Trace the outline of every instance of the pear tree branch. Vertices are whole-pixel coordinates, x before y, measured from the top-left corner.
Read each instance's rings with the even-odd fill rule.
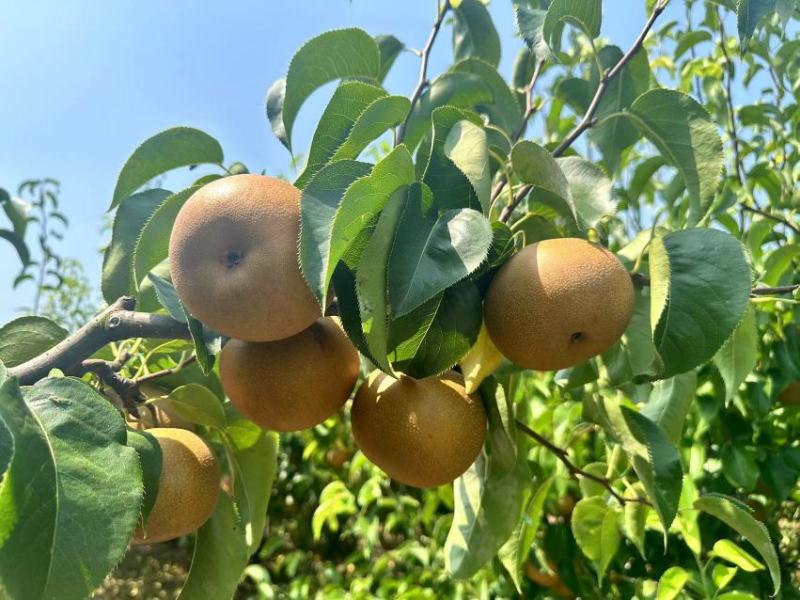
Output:
[[[135,300],[130,297],[121,297],[75,332],[46,352],[28,361],[8,370],[9,375],[18,378],[21,385],[30,385],[47,376],[51,370],[58,369],[69,375],[93,372],[110,378],[113,371],[113,365],[107,368],[99,366],[98,362],[85,362],[95,353],[109,343],[134,338],[181,339],[192,339],[187,325],[165,315],[159,315],[135,311]]]
[[[601,74],[600,82],[587,110],[582,119],[552,153],[553,157],[559,157],[587,130],[596,123],[595,115],[610,83],[632,59],[642,46],[645,39],[658,18],[665,9],[667,4],[666,0],[658,0],[650,16],[634,42],[628,50],[613,67]],[[505,207],[501,213],[499,220],[506,223],[516,208],[534,186],[527,184],[521,187],[514,196],[513,202]]]

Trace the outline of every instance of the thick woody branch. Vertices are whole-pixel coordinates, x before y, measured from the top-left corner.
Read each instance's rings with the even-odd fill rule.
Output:
[[[645,39],[660,15],[666,7],[666,2],[659,0],[637,38],[628,50],[613,67],[604,73],[600,74],[600,82],[587,110],[582,119],[552,153],[554,157],[559,157],[587,130],[595,124],[597,111],[610,83],[632,59],[642,46]],[[503,209],[499,218],[501,222],[507,222],[517,207],[534,186],[525,184],[514,196],[514,201]]]
[[[187,325],[164,315],[135,312],[135,299],[128,297],[122,297],[96,316],[80,329],[46,352],[20,365],[9,369],[9,375],[17,377],[22,385],[30,385],[47,376],[52,369],[58,369],[67,374],[80,374],[82,367],[82,363],[107,344],[112,342],[135,338],[180,339],[192,339]]]

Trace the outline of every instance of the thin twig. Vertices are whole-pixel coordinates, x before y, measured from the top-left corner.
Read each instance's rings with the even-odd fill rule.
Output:
[[[726,75],[723,79],[725,84],[725,99],[729,114],[728,125],[728,133],[732,143],[734,154],[734,164],[736,177],[740,185],[744,183],[743,165],[740,152],[738,135],[733,102],[732,82],[733,76],[733,64],[727,50],[726,43],[727,36],[725,30],[724,23],[720,14],[718,7],[715,7],[721,38],[720,43],[721,49],[725,62],[725,67]]]
[[[450,4],[449,0],[445,0],[444,5],[438,12],[437,16],[425,45],[420,53],[421,61],[419,75],[417,84],[410,98],[410,109],[406,118],[399,128],[397,138],[397,144],[403,143],[408,123],[415,106],[428,84],[427,71],[431,51],[442,24],[445,16],[450,8]]]
[[[582,469],[571,462],[568,455],[568,451],[554,444],[546,438],[535,431],[519,420],[515,420],[517,429],[544,447],[555,456],[558,460],[564,464],[570,474],[575,477],[583,477],[593,481],[601,485],[618,501],[623,505],[628,502],[636,502],[644,504],[651,505],[649,501],[643,498],[637,497],[625,497],[615,490],[611,482],[608,478],[596,475]]]
[[[135,299],[128,297],[121,297],[82,327],[54,347],[40,355],[20,365],[9,369],[9,375],[18,378],[21,385],[30,385],[47,376],[51,370],[58,369],[67,374],[80,373],[83,362],[108,343],[134,338],[191,339],[188,326],[165,315],[159,315],[134,311]]]
[[[796,234],[800,235],[800,227],[792,223],[786,219],[777,215],[774,215],[758,208],[742,205],[741,210],[758,214],[766,218],[782,224],[796,233]]]
[[[181,361],[176,366],[169,368],[167,368],[145,375],[134,380],[138,386],[163,377],[175,374],[190,364],[196,362],[197,358],[196,354],[193,354]]]
[[[650,16],[634,42],[628,50],[613,67],[604,73],[600,73],[600,81],[597,89],[583,118],[551,154],[555,157],[559,157],[588,129],[595,125],[595,115],[602,99],[608,88],[609,84],[632,59],[642,46],[646,37],[657,19],[666,7],[666,2],[659,0],[656,4]],[[521,187],[516,194],[512,203],[504,208],[498,220],[506,222],[516,208],[534,186],[528,184]]]
[[[772,287],[767,287],[753,288],[750,293],[751,296],[763,296],[785,294],[791,294],[800,288],[800,283],[791,285]]]
[[[526,97],[526,107],[519,126],[512,136],[512,143],[517,142],[523,135],[531,118],[535,113],[537,108],[533,103],[533,91],[545,64],[545,60],[539,60],[536,64],[531,79],[526,87],[524,88]],[[492,203],[499,197],[507,183],[507,178],[503,177],[498,182],[492,191],[490,198],[490,203]]]

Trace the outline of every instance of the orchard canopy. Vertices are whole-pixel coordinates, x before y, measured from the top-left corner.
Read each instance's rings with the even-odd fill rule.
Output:
[[[302,167],[289,179],[271,165],[245,165],[224,153],[222,143],[199,128],[180,126],[156,133],[125,158],[107,207],[114,220],[98,281],[106,306],[72,324],[38,306],[0,329],[0,597],[16,600],[89,598],[127,555],[169,547],[192,553],[179,598],[566,598],[713,599],[800,598],[800,135],[800,4],[795,0],[650,0],[629,47],[600,35],[603,19],[630,20],[624,0],[514,0],[516,37],[502,41],[484,1],[431,0],[432,27],[411,39],[353,28],[320,32],[296,51],[283,78],[268,87],[262,135],[275,135]],[[72,283],[51,245],[52,225],[63,223],[54,180],[25,182],[18,191],[36,196],[30,205],[0,189],[2,259],[22,264],[15,286],[35,280],[40,293],[69,295]],[[401,52],[419,57],[418,80],[413,90],[388,90],[383,83]],[[186,189],[163,190],[154,182],[171,170],[197,168],[196,181]],[[309,147],[300,147],[292,134],[299,119],[318,122]],[[334,82],[321,115],[302,108],[313,92]],[[432,50],[452,45],[452,61],[441,73],[428,66]],[[511,73],[498,73],[501,52],[517,55]]]

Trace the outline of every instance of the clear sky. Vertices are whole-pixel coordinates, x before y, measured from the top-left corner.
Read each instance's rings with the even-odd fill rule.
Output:
[[[269,130],[263,107],[267,87],[284,75],[293,54],[307,39],[332,28],[360,27],[372,34],[393,33],[410,47],[422,47],[435,13],[435,0],[229,0],[223,3],[189,0],[0,0],[0,185],[13,194],[21,180],[51,176],[62,181],[61,207],[71,221],[65,239],[56,246],[61,255],[79,259],[98,289],[101,260],[99,250],[106,241],[101,230],[119,169],[133,149],[144,139],[174,125],[188,125],[204,130],[221,141],[228,163],[240,159],[253,170],[266,169],[268,173],[289,173],[289,155]],[[10,283],[20,267],[12,247],[0,239],[0,324],[17,315],[16,308],[31,303],[32,287],[29,283],[10,293]],[[604,6],[625,4],[624,18],[604,18],[603,35],[624,48],[632,42],[645,20],[644,0],[607,0]],[[523,43],[515,38],[511,0],[493,0],[490,9],[504,45],[500,73],[509,77],[514,57]],[[318,92],[305,104],[296,123],[293,137],[295,149],[305,149],[330,92],[330,86]],[[392,93],[409,95],[417,78],[418,58],[406,52],[398,60],[385,84]],[[449,27],[443,32],[431,62],[432,75],[445,68],[451,52]],[[164,187],[177,190],[185,179],[173,176],[166,179]]]

